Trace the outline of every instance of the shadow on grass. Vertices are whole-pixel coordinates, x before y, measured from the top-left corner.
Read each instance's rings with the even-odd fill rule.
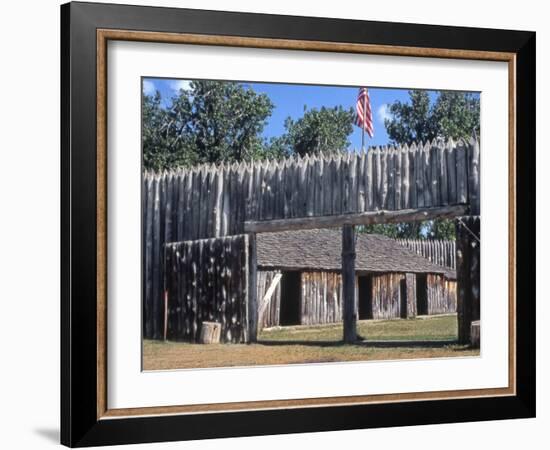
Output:
[[[318,341],[296,340],[258,340],[257,344],[269,346],[289,346],[296,345],[316,347],[339,347],[349,345],[365,346],[375,348],[398,348],[402,347],[417,348],[441,348],[453,345],[458,345],[457,340],[359,340],[351,344],[346,344],[342,341]]]

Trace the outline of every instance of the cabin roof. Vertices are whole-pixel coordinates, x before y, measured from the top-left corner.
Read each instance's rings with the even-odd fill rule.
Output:
[[[316,229],[307,230],[261,233],[257,234],[257,251],[258,267],[267,268],[293,270],[320,270],[341,271],[341,229]],[[451,279],[456,279],[456,271],[433,263],[423,256],[419,255],[400,244],[395,240],[385,236],[374,234],[356,233],[356,271],[369,272],[440,273]]]

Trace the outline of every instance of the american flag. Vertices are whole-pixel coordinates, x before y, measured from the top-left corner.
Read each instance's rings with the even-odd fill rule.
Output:
[[[371,138],[374,136],[374,132],[372,116],[372,112],[370,102],[369,94],[367,88],[362,87],[364,88],[360,88],[357,100],[356,109],[357,114],[356,121],[356,125],[361,128],[365,130]]]

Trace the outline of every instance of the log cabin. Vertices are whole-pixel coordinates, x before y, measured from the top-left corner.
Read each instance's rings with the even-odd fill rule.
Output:
[[[257,247],[258,275],[257,281],[258,303],[258,325],[260,329],[276,326],[299,325],[315,325],[342,321],[341,237],[341,231],[337,229],[317,229],[257,234]],[[404,243],[381,235],[356,233],[356,280],[357,316],[359,320],[409,318],[419,315],[456,313],[456,269],[436,264],[410,248]],[[451,246],[449,241],[438,241],[443,250],[454,249],[454,241]]]

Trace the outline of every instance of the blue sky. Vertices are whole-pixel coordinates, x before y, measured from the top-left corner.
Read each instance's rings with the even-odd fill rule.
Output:
[[[308,108],[332,107],[341,105],[345,108],[355,107],[359,87],[348,87],[280,84],[274,83],[251,83],[244,83],[259,93],[264,93],[269,96],[275,107],[264,131],[264,136],[268,138],[278,136],[284,133],[284,121],[289,116],[296,120],[304,114],[304,105]],[[387,144],[389,140],[384,125],[384,118],[389,117],[388,105],[397,100],[404,102],[408,101],[408,91],[404,89],[378,88],[369,88],[370,97],[374,123],[374,135],[372,139],[365,134],[366,146]],[[168,105],[171,99],[180,89],[189,87],[190,80],[179,80],[152,78],[143,78],[143,90],[145,94],[152,95],[157,89],[161,94],[163,105]],[[351,143],[350,148],[361,149],[361,129],[354,125],[354,130],[349,139]],[[432,102],[436,96],[436,91],[429,91]]]

